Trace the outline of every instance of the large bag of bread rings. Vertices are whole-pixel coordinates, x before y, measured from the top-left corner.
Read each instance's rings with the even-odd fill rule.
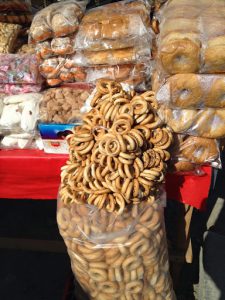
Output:
[[[115,299],[122,300],[134,299],[143,300],[170,300],[175,298],[169,273],[169,268],[168,257],[164,226],[162,199],[149,203],[143,201],[139,204],[128,206],[120,216],[115,213],[110,213],[103,209],[99,211],[95,206],[73,203],[67,204],[59,198],[58,203],[57,220],[60,232],[66,245],[71,261],[72,270],[76,278],[84,290],[90,297],[90,299],[103,300],[111,300]]]

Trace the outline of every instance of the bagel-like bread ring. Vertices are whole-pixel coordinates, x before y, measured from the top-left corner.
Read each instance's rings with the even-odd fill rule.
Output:
[[[196,117],[196,110],[187,109],[185,110],[178,110],[164,109],[164,108],[158,113],[160,113],[162,117],[170,128],[175,132],[178,133],[182,133],[188,130],[193,124]]]
[[[213,73],[219,73],[224,72],[225,64],[225,35],[217,37],[216,37],[208,41],[203,58],[204,60],[204,72]]]
[[[213,81],[210,89],[205,100],[205,106],[213,108],[225,108],[225,77],[221,77],[223,78],[218,78],[214,80]]]
[[[182,150],[181,151],[182,156],[183,156],[190,161],[197,164],[202,164],[206,162],[209,162],[217,158],[219,154],[216,142],[214,139],[209,139],[198,137],[194,137],[192,136],[187,139],[181,146]]]
[[[71,216],[70,212],[67,207],[63,207],[58,211],[57,216],[57,222],[60,228],[60,229],[65,230],[69,227],[70,219],[71,221]]]
[[[176,107],[183,108],[193,108],[197,107],[200,102],[201,101],[203,96],[203,92],[204,92],[201,86],[201,84],[199,80],[198,75],[194,74],[178,74],[169,78],[170,91],[172,104]]]
[[[185,5],[187,4],[182,5],[181,6],[179,2],[176,6],[172,5],[170,5],[164,10],[164,14],[163,15],[165,19],[180,18],[187,18],[192,20],[198,18],[200,14],[201,10],[199,8],[192,6]]]
[[[200,66],[200,49],[199,45],[192,41],[187,38],[180,40],[172,40],[166,43],[164,41],[162,44],[159,51],[159,56],[162,66],[166,72],[170,74],[185,73],[198,73]]]

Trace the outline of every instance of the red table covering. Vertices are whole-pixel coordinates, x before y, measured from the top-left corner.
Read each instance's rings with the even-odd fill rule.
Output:
[[[0,198],[15,199],[41,199],[45,200],[52,199],[56,199],[60,180],[60,169],[65,163],[67,159],[67,155],[47,154],[38,150],[0,150]],[[212,172],[210,167],[204,167],[205,175],[203,176],[193,176],[175,175],[168,174],[166,180],[167,198],[189,204],[197,208],[202,208],[207,198],[210,186]]]

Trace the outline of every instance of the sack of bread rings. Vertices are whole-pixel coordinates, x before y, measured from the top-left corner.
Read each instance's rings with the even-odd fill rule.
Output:
[[[209,74],[219,73],[223,73],[225,64],[224,55],[225,46],[224,45],[225,32],[223,22],[225,15],[225,5],[224,1],[217,0],[211,1],[207,1],[201,0],[199,1],[181,0],[182,1],[172,0],[167,2],[160,12],[160,32],[158,40],[158,59],[159,65],[166,74],[201,73]]]
[[[89,96],[92,90],[92,86],[88,84],[82,84],[78,83],[78,84],[75,83],[68,86],[65,86],[49,89],[44,92],[40,102],[39,110],[39,118],[41,122],[48,123],[60,123],[64,124],[69,123],[75,123],[81,119],[81,114],[80,110]]]
[[[56,37],[61,37],[69,35],[77,31],[80,21],[83,16],[86,7],[86,3],[84,1],[68,0],[62,2],[54,3],[50,5],[43,9],[35,15],[30,28],[29,35],[30,42],[35,42],[35,43],[47,40],[48,39]]]
[[[193,109],[171,109],[161,106],[158,111],[160,118],[171,128],[173,132],[208,138],[216,139],[225,138],[225,109],[213,109],[211,108],[195,110]]]
[[[98,51],[110,49],[121,49],[131,47],[133,47],[138,44],[144,45],[151,48],[152,32],[149,26],[150,12],[150,8],[148,3],[140,0],[132,1],[119,1],[116,5],[109,4],[87,11],[80,24],[78,32],[75,41],[75,48],[78,50],[85,50]]]
[[[192,74],[177,74],[170,77],[160,87],[160,80],[157,87],[156,95],[156,99],[159,103],[167,106],[172,108],[193,109],[215,108],[220,109],[220,108],[225,109],[225,76],[216,74],[214,75],[196,74],[190,73]]]
[[[209,165],[216,168],[222,168],[220,156],[220,145],[218,140],[199,137],[179,134],[174,134],[174,141],[172,145],[170,150],[171,154],[171,159],[172,163],[181,162],[189,162],[196,165]]]
[[[0,3],[0,22],[15,24],[27,25],[31,23],[32,20],[31,3],[29,0],[19,0],[21,1],[15,0],[1,0]]]
[[[177,159],[171,159],[168,166],[168,173],[175,174],[179,175],[178,176],[182,175],[187,176],[205,176],[206,174],[204,170],[202,165],[198,165],[194,163],[187,161],[181,161]]]
[[[96,206],[72,203],[65,205],[59,197],[58,201],[57,218],[59,230],[67,247],[67,250],[71,260],[71,265],[74,275],[85,292],[89,295],[90,299],[103,300],[111,300],[116,299],[120,300],[131,299],[147,300],[164,299],[171,300],[175,298],[169,273],[169,266],[163,218],[163,206],[160,199],[153,203],[140,202],[140,204],[128,206],[121,216],[102,210],[99,211]]]

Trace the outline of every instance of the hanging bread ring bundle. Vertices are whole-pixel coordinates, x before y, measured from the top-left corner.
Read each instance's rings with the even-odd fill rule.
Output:
[[[85,114],[83,118],[83,124],[74,128],[73,133],[67,137],[69,145],[70,156],[66,166],[63,167],[61,177],[62,184],[60,192],[61,200],[65,203],[89,204],[97,206],[100,209],[104,208],[109,212],[113,212],[122,213],[126,205],[131,203],[136,204],[144,200],[153,201],[159,194],[159,188],[163,181],[166,168],[166,162],[171,157],[167,150],[171,144],[172,140],[171,132],[167,128],[163,127],[161,121],[156,113],[157,106],[153,92],[149,91],[139,95],[134,92],[125,92],[120,84],[112,81],[102,79],[98,81],[96,88],[96,93],[91,102],[91,111]]]

